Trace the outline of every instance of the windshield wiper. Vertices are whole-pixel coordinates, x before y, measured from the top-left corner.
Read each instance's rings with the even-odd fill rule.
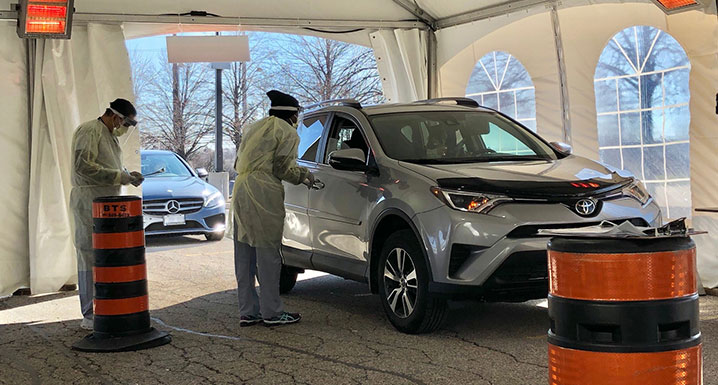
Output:
[[[453,160],[449,159],[402,159],[401,162],[411,163],[416,164],[447,164],[454,163]]]
[[[400,160],[403,162],[418,164],[450,164],[473,163],[495,162],[504,161],[547,161],[552,160],[547,157],[535,156],[504,155],[506,156],[490,156],[476,157],[436,159],[410,159]]]
[[[478,160],[482,162],[509,161],[548,161],[552,160],[551,158],[542,156],[534,155],[523,156],[519,155],[497,155],[495,156],[483,157]]]

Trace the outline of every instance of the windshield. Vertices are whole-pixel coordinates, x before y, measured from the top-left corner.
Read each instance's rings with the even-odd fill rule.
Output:
[[[372,125],[385,153],[390,157],[397,160],[416,163],[434,164],[449,163],[466,163],[520,160],[548,160],[557,159],[556,153],[546,144],[526,129],[497,113],[470,111],[430,111],[376,115],[370,118]]]
[[[141,171],[144,176],[149,178],[156,177],[191,177],[193,175],[185,164],[174,154],[170,153],[159,153],[155,154],[141,154]]]

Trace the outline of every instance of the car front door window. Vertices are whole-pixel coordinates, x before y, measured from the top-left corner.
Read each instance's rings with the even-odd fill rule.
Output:
[[[324,163],[328,163],[329,155],[333,152],[338,150],[354,148],[362,150],[366,159],[369,148],[363,134],[354,121],[340,116],[336,116],[332,125],[332,129],[328,138],[326,149],[324,156]]]

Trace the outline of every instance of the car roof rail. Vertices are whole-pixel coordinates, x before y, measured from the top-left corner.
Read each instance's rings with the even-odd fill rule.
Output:
[[[323,107],[330,106],[342,106],[351,107],[359,109],[363,108],[360,102],[354,99],[348,98],[344,99],[337,99],[327,100],[305,106],[303,108],[305,112],[318,109]]]
[[[464,97],[443,97],[439,98],[435,98],[417,101],[413,103],[420,104],[437,104],[447,102],[455,102],[458,106],[477,107],[483,107],[475,100],[470,98]]]

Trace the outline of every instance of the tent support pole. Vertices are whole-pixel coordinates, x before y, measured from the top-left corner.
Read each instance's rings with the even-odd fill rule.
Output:
[[[78,12],[73,15],[73,24],[83,24],[91,22],[98,23],[130,23],[210,25],[226,25],[262,27],[286,27],[309,28],[330,28],[353,29],[360,28],[379,29],[383,28],[394,29],[429,29],[425,23],[419,20],[408,21],[398,20],[356,20],[322,19],[270,18],[240,17],[189,16],[171,15],[122,14],[110,13],[90,13]],[[18,19],[18,12],[10,10],[0,10],[0,19]]]
[[[437,54],[437,41],[435,31],[430,28],[427,32],[427,82],[428,80],[427,89],[427,95],[429,99],[438,97],[438,77]]]
[[[570,113],[570,109],[565,60],[564,56],[564,52],[560,27],[559,17],[556,4],[551,7],[551,17],[554,34],[558,68],[559,79],[561,108],[563,128],[563,139],[565,143],[572,144],[572,139]]]
[[[31,150],[32,146],[32,134],[33,116],[35,71],[36,39],[25,39],[26,57],[26,71],[27,95],[28,104],[27,102],[28,128],[28,145]],[[28,151],[28,168],[29,170],[32,159],[32,151]]]

